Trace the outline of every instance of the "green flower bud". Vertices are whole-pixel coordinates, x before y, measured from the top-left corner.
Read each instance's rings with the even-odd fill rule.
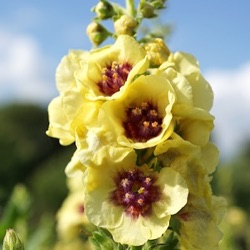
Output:
[[[140,10],[144,18],[151,18],[156,16],[154,13],[155,8],[150,4],[144,3],[146,4],[143,4],[140,8]]]
[[[101,44],[109,35],[109,32],[99,23],[95,21],[91,23],[88,26],[86,31],[89,38],[92,43],[97,46]]]
[[[135,34],[135,29],[137,28],[138,24],[138,23],[132,16],[126,15],[122,15],[119,19],[114,22],[114,27],[116,35],[126,34],[132,36]]]
[[[152,6],[153,6],[154,9],[161,9],[165,7],[164,4],[166,1],[162,0],[152,0],[154,1],[150,1]]]
[[[107,1],[105,0],[101,0],[96,6],[94,9],[94,11],[99,19],[104,20],[102,19],[107,19],[113,16],[115,13],[113,6]]]
[[[13,229],[8,229],[4,238],[3,245],[3,250],[24,250],[24,247],[21,241]]]

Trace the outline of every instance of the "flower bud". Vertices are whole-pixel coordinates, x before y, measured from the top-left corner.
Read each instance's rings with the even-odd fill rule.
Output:
[[[144,4],[140,7],[140,11],[141,11],[143,17],[146,18],[151,18],[156,16],[154,13],[155,8],[150,4],[144,3],[146,4]]]
[[[163,40],[160,38],[156,38],[147,43],[143,46],[146,51],[151,64],[151,66],[157,67],[159,66],[168,59],[168,57],[170,54],[170,52],[168,48],[165,44]]]
[[[109,2],[105,0],[102,0],[95,6],[94,11],[99,19],[104,20],[102,19],[107,19],[111,17],[115,14],[113,7]]]
[[[115,21],[114,26],[115,31],[116,35],[126,34],[131,36],[135,34],[135,29],[137,28],[138,24],[138,23],[132,16],[126,15],[122,15],[119,19]]]
[[[3,250],[24,250],[24,247],[21,241],[13,229],[8,229],[6,232],[6,234],[3,241]]]
[[[154,0],[150,1],[150,3],[153,7],[155,9],[161,9],[165,7],[164,4],[166,1],[164,0]]]
[[[86,31],[89,38],[93,44],[97,46],[101,44],[109,35],[109,33],[102,25],[95,21],[91,23],[88,26]]]

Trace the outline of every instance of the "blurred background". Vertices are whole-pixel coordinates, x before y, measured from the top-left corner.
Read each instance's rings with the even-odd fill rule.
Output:
[[[92,46],[85,32],[86,27],[94,15],[89,9],[99,1],[90,0],[50,1],[13,0],[0,2],[0,243],[7,226],[14,224],[21,229],[23,236],[29,239],[29,249],[45,249],[55,238],[53,217],[67,194],[64,169],[74,150],[74,146],[61,147],[56,139],[49,138],[44,134],[48,126],[47,107],[52,98],[58,95],[54,78],[56,68],[62,57],[67,54],[69,49],[77,49],[90,50]],[[171,51],[183,51],[193,54],[200,63],[202,73],[212,86],[215,96],[212,113],[216,118],[212,138],[221,151],[221,159],[212,183],[215,194],[225,196],[229,204],[228,212],[222,225],[225,235],[222,249],[229,250],[250,249],[250,226],[249,222],[250,210],[250,53],[250,34],[249,30],[250,18],[250,1],[240,0],[236,2],[231,0],[190,1],[170,0],[159,21],[163,24],[169,24],[172,30],[167,42]]]

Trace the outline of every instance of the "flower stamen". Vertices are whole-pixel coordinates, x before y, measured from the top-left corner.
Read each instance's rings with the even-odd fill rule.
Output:
[[[107,96],[111,96],[115,93],[119,91],[120,89],[125,83],[127,79],[128,75],[132,68],[132,66],[128,63],[118,64],[118,63],[114,61],[111,65],[106,67],[102,69],[102,80],[97,83],[98,86],[100,91],[101,92]]]
[[[139,215],[146,216],[151,214],[152,208],[153,203],[159,200],[161,195],[159,186],[155,185],[155,181],[156,181],[154,177],[145,176],[143,172],[139,170],[130,170],[128,171],[120,172],[114,179],[115,186],[115,190],[111,192],[110,197],[111,202],[115,205],[123,207],[126,214],[130,216],[135,219],[138,218]]]
[[[121,181],[121,185],[124,189],[125,188],[129,185],[129,180],[126,178]]]
[[[139,142],[145,142],[152,138],[156,136],[161,132],[162,128],[161,123],[162,125],[162,117],[158,114],[157,107],[156,107],[152,104],[148,102],[142,102],[140,105],[133,107],[128,108],[126,111],[126,115],[127,115],[126,119],[123,123],[123,126],[125,130],[125,134],[126,136],[134,141]]]

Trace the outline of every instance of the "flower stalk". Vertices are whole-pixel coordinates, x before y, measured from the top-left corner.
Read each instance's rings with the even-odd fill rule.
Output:
[[[136,12],[134,0],[126,0],[126,5],[127,13],[133,17],[136,17]]]
[[[113,17],[115,43],[87,51],[72,51],[62,59],[56,73],[57,85],[60,93],[49,105],[50,124],[47,134],[60,140],[62,145],[75,143],[76,150],[65,172],[73,181],[79,176],[82,183],[71,189],[69,197],[82,197],[63,205],[58,217],[58,230],[63,245],[70,242],[72,238],[80,240],[77,229],[80,225],[88,234],[88,242],[82,240],[83,245],[89,243],[98,249],[147,250],[154,249],[158,247],[167,250],[187,249],[200,250],[217,250],[219,242],[222,236],[218,226],[225,210],[225,200],[213,195],[210,183],[211,177],[218,163],[218,149],[210,140],[210,135],[214,125],[214,116],[210,113],[213,103],[213,92],[209,84],[202,75],[196,58],[186,52],[172,52],[163,39],[152,35],[137,41],[138,28],[144,18],[153,18],[158,16],[158,10],[163,8],[166,1],[156,0],[140,0],[136,9],[135,0],[126,0],[126,8],[102,0],[94,9],[97,16],[87,30],[92,43],[98,46],[111,34],[100,22]],[[68,212],[73,215],[69,221],[64,214]],[[72,204],[77,204],[77,209]]]

